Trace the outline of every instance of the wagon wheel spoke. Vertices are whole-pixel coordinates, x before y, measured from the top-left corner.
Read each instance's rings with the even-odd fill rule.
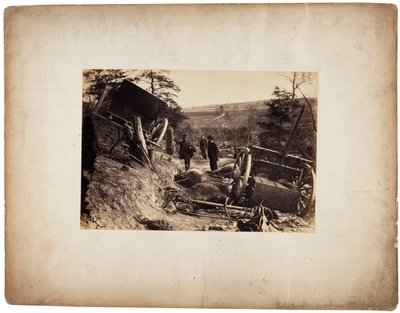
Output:
[[[236,163],[235,162],[234,169],[237,171],[241,170],[240,169],[240,165]]]
[[[235,162],[232,170],[230,180],[231,178],[231,183],[232,187],[231,194],[232,203],[237,203],[240,199],[246,188],[250,174],[251,164],[251,155],[249,149],[245,149],[240,152]]]
[[[168,126],[168,121],[166,118],[162,118],[164,119],[159,120],[152,128],[149,133],[149,139],[157,144],[160,144],[166,132],[166,130]]]
[[[298,215],[303,216],[309,212],[310,208],[314,205],[315,197],[315,192],[314,188],[315,180],[315,175],[314,171],[311,166],[305,164],[303,169],[296,183],[296,187],[295,188],[299,193],[298,211],[297,212]]]
[[[241,172],[241,169],[243,164],[243,160],[242,155],[239,155],[237,162],[235,162],[235,166],[237,169],[237,170]]]
[[[310,196],[302,193],[300,194],[301,196],[302,197],[308,200],[310,199]]]

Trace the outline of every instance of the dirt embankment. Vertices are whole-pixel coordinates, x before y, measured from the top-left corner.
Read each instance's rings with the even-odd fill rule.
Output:
[[[89,183],[86,198],[87,206],[84,214],[81,219],[81,228],[90,229],[135,229],[139,230],[150,229],[179,230],[207,230],[213,227],[220,230],[236,230],[235,222],[222,218],[212,218],[204,217],[200,218],[179,213],[171,203],[167,205],[165,194],[169,187],[183,190],[184,188],[174,183],[174,177],[182,166],[178,160],[165,154],[156,153],[154,162],[159,175],[138,163],[130,162],[129,166],[105,156],[97,156],[95,164],[95,169],[92,175],[88,177]]]

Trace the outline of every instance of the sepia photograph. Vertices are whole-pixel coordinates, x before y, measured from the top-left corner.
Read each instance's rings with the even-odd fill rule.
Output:
[[[5,127],[5,296],[8,304],[56,306],[257,309],[394,310],[398,302],[397,114],[397,6],[387,4],[258,4],[124,5],[11,6],[4,11]]]
[[[83,74],[81,202],[81,229],[162,230],[264,232],[315,232],[315,200],[317,137],[318,75],[314,72],[277,72],[205,71],[94,69],[84,69]]]

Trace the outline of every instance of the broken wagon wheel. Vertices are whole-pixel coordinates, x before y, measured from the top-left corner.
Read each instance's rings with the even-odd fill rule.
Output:
[[[150,132],[149,138],[151,141],[156,143],[157,145],[160,144],[166,132],[168,125],[168,121],[166,118],[162,118],[164,119],[159,120],[152,128]]]
[[[312,167],[308,164],[304,164],[303,169],[301,173],[296,182],[295,188],[300,194],[299,201],[297,207],[297,215],[302,217],[306,215],[314,204],[315,200],[315,187],[314,189],[315,181],[315,173]]]
[[[240,199],[246,188],[248,180],[250,175],[251,165],[251,157],[250,150],[246,148],[240,152],[238,156],[235,161],[230,177],[232,186],[231,195],[232,203],[237,203]]]

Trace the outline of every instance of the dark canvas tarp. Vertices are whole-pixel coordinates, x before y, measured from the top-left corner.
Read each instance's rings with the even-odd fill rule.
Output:
[[[126,80],[124,80],[117,91],[109,109],[110,112],[129,121],[133,121],[133,116],[138,116],[146,119],[153,120],[157,119],[162,112],[167,108],[167,104],[163,101],[140,87]]]

